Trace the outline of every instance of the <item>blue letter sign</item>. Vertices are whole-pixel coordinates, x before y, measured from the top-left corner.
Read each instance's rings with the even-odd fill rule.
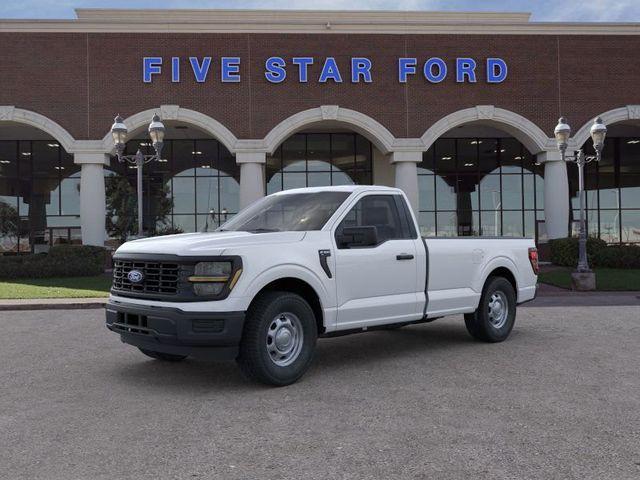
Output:
[[[425,60],[414,57],[397,57],[397,83],[408,83],[421,67],[423,79],[428,83],[435,84],[443,82],[450,78],[449,71],[455,72],[455,83],[476,83],[479,75],[489,84],[503,83],[508,77],[508,64],[503,58],[489,57],[483,60],[486,64],[486,69],[477,69],[478,61],[471,57],[461,57],[449,59],[433,56]],[[289,81],[308,84],[311,75],[312,81],[319,83],[331,82],[338,84],[343,83],[343,77],[335,57],[330,56],[320,59],[309,56],[286,57],[282,56],[269,56],[264,62],[264,75],[267,82],[275,84]],[[170,57],[170,66],[163,76],[163,57],[157,56],[143,57],[142,68],[143,83],[151,83],[158,78],[164,78],[166,82],[180,83],[183,77],[181,68],[183,57]],[[350,72],[345,74],[352,84],[374,82],[373,61],[367,57],[351,57],[347,65],[346,55],[342,54],[344,59],[343,69],[349,68]],[[241,83],[241,57],[216,57],[220,62],[220,76],[218,81],[222,83]],[[196,83],[205,83],[210,78],[208,74],[211,68],[212,56],[204,57],[187,57]],[[287,72],[288,68],[297,69],[297,76],[294,72]]]
[[[507,78],[508,68],[506,62],[500,58],[487,58],[487,83],[501,83]]]
[[[447,73],[447,67],[445,62],[441,58],[436,57],[428,59],[424,66],[424,75],[427,80],[432,83],[439,83],[443,81],[446,77]],[[437,67],[438,74],[434,74],[434,67]]]
[[[351,59],[351,79],[352,83],[359,83],[361,75],[364,80],[367,84],[372,82],[371,70],[372,64],[370,59],[362,57],[355,57]]]
[[[416,66],[417,60],[416,58],[400,58],[398,63],[399,69],[399,83],[407,83],[407,75],[411,74],[415,74],[416,70]]]
[[[151,83],[152,79],[152,75],[161,73],[162,57],[143,57],[143,83]]]
[[[191,57],[189,58],[194,75],[195,78],[198,83],[202,83],[205,82],[210,67],[211,61],[211,57],[204,57],[201,65],[198,62],[198,57]]]
[[[330,79],[334,80],[337,83],[342,83],[342,78],[337,64],[334,57],[327,57],[321,72],[319,80],[320,83],[326,83]]]
[[[225,83],[236,83],[240,82],[239,68],[240,64],[240,57],[221,57],[221,81]]]
[[[279,83],[283,82],[286,78],[285,62],[283,58],[279,57],[271,57],[266,60],[265,65],[266,71],[265,76],[268,81],[272,83]]]

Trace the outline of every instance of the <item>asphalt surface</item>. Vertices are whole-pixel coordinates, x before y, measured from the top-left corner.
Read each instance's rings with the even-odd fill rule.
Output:
[[[369,479],[514,478],[523,479],[640,479],[640,306],[616,307],[532,307],[519,309],[516,328],[508,342],[491,345],[474,342],[468,337],[460,316],[395,331],[377,332],[320,341],[315,365],[298,384],[276,390],[246,382],[233,363],[184,362],[170,365],[146,358],[104,328],[102,310],[0,312],[0,478],[5,479]]]

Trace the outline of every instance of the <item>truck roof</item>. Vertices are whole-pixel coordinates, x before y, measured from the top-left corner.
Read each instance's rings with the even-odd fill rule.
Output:
[[[285,190],[273,194],[275,195],[283,195],[299,193],[331,192],[346,192],[350,193],[366,191],[395,192],[401,192],[400,189],[392,187],[375,185],[338,185],[334,186],[310,187]]]

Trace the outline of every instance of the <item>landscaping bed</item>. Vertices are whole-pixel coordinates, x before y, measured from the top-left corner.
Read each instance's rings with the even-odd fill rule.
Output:
[[[596,289],[602,291],[640,291],[640,269],[623,269],[601,268],[594,268],[593,270],[596,274]],[[548,284],[567,289],[571,289],[571,274],[575,269],[575,267],[554,267],[544,268],[540,273],[538,279],[540,283]]]
[[[111,283],[111,277],[106,275],[99,275],[88,277],[50,278],[32,279],[6,280],[0,280],[0,299],[40,299],[63,298],[95,298],[108,296]]]

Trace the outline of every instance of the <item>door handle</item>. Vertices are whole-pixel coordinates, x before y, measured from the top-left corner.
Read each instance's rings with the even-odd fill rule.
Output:
[[[414,259],[414,255],[410,254],[400,254],[396,256],[397,261],[398,260],[410,260]]]

